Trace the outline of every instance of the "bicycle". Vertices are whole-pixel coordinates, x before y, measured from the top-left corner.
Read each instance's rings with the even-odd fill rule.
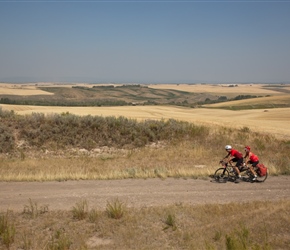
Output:
[[[223,183],[230,181],[234,182],[238,179],[238,175],[235,170],[234,167],[231,162],[228,162],[222,161],[219,163],[223,166],[222,167],[217,169],[214,174],[213,177],[214,178],[216,182]],[[254,176],[247,165],[244,164],[240,169],[240,173],[242,176],[241,180],[248,182],[263,182],[267,179],[268,175],[268,171],[266,171],[263,175],[258,166],[254,167],[255,172],[257,173],[257,177],[254,181]]]

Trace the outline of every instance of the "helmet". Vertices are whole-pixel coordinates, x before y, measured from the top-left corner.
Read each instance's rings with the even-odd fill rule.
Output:
[[[245,151],[250,151],[250,146],[245,146],[245,150],[244,148]]]
[[[226,145],[225,148],[227,150],[231,150],[232,149],[231,145]]]

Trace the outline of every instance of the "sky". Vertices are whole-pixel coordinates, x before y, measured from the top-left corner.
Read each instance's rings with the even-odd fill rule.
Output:
[[[26,1],[0,0],[0,82],[78,82],[101,83],[107,82],[124,83],[196,83],[265,82],[269,83],[290,82],[290,0],[276,1],[245,1],[241,0],[221,1],[144,0],[126,1],[100,1],[36,0]]]

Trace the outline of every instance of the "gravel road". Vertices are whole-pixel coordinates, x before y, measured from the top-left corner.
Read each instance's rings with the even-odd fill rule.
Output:
[[[290,176],[271,176],[263,183],[251,183],[243,182],[236,184],[231,182],[223,183],[212,182],[211,179],[204,180],[188,179],[178,179],[168,178],[163,180],[159,179],[137,179],[115,180],[93,180],[54,182],[0,182],[0,211],[5,211],[8,209],[15,211],[23,211],[24,206],[29,204],[29,198],[39,206],[48,205],[49,210],[70,210],[75,204],[83,199],[87,200],[90,208],[92,207],[102,209],[106,207],[107,202],[117,198],[129,207],[136,207],[166,205],[182,203],[189,204],[223,203],[236,202],[244,202],[258,200],[290,200]]]

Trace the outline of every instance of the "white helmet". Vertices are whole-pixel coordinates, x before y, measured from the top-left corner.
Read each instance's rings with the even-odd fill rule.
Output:
[[[225,150],[231,150],[232,149],[231,145],[226,145],[225,148]]]

